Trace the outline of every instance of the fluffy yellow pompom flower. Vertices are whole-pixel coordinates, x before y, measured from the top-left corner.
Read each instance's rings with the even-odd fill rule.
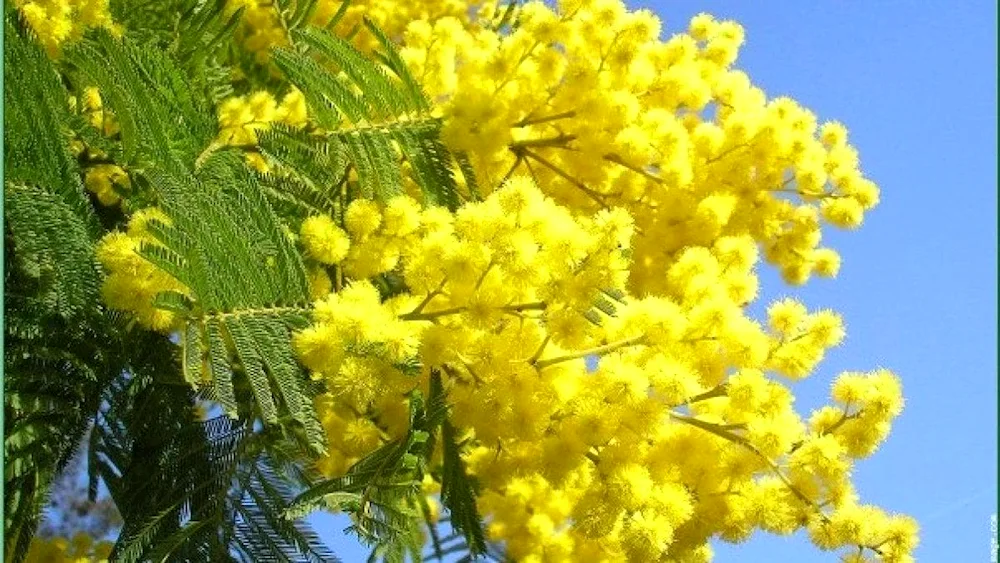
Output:
[[[839,254],[835,251],[831,249],[819,249],[814,251],[812,257],[814,261],[814,270],[816,274],[825,277],[835,277],[840,270],[841,260]]]
[[[345,225],[351,234],[358,237],[365,237],[376,231],[380,227],[382,219],[381,212],[377,205],[368,200],[359,199],[351,202],[347,209],[345,216]]]
[[[768,309],[768,317],[771,328],[777,332],[787,335],[793,335],[807,318],[807,311],[804,305],[791,299],[784,299],[772,304]]]
[[[841,198],[825,202],[822,208],[824,218],[832,224],[840,227],[852,229],[859,227],[862,221],[863,207],[857,200],[848,198]]]
[[[95,194],[99,202],[103,205],[109,206],[117,204],[121,198],[117,190],[126,191],[130,189],[129,177],[122,168],[111,164],[98,164],[87,169],[84,182],[88,190]]]
[[[308,217],[302,224],[300,232],[302,244],[309,256],[322,263],[331,265],[340,263],[347,255],[350,245],[350,241],[345,233],[330,217],[322,215]]]
[[[317,300],[327,296],[333,289],[333,285],[332,281],[323,267],[314,267],[309,270],[308,275],[310,291],[310,297]]]

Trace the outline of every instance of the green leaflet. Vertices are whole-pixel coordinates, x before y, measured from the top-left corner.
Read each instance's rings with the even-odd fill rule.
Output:
[[[259,134],[258,141],[260,152],[277,165],[275,172],[264,174],[260,181],[270,202],[285,217],[290,216],[302,219],[313,214],[326,214],[337,217],[342,211],[338,193],[347,179],[348,161],[344,152],[338,144],[330,142],[324,137],[310,134],[282,125],[275,125],[272,129]]]
[[[296,517],[332,502],[343,501],[345,494],[356,495],[356,502],[347,503],[344,508],[351,508],[358,521],[351,529],[362,539],[374,545],[382,543],[395,543],[416,519],[416,514],[408,500],[420,490],[419,481],[422,465],[414,452],[421,452],[429,433],[419,427],[423,414],[422,400],[416,394],[411,401],[411,425],[407,434],[402,438],[385,445],[354,464],[345,475],[320,482],[295,498],[285,516]]]
[[[99,277],[93,255],[93,242],[87,231],[87,226],[77,213],[56,194],[40,188],[8,184],[5,190],[5,217],[20,269],[35,281],[37,290],[34,298],[49,311],[66,319],[74,317],[89,309],[98,298]]]
[[[451,513],[451,522],[454,528],[463,535],[470,553],[474,555],[486,552],[486,541],[476,503],[476,490],[466,470],[464,462],[460,455],[460,447],[457,441],[457,431],[449,421],[445,420],[442,425],[442,436],[444,459],[441,484],[441,500]]]
[[[292,31],[293,39],[305,52],[288,49],[275,49],[274,61],[306,97],[311,115],[323,129],[332,132],[326,135],[328,142],[335,143],[357,173],[362,196],[384,201],[403,192],[403,161],[409,163],[412,178],[421,189],[428,203],[456,209],[460,203],[452,166],[453,157],[440,140],[440,120],[430,115],[430,105],[414,79],[407,71],[394,47],[376,27],[366,22],[382,43],[384,66],[376,63],[354,49],[348,41],[322,30],[307,28]],[[294,171],[308,168],[306,160],[287,156],[304,156],[303,153],[285,153],[285,165]],[[306,175],[314,185],[323,185],[318,177]],[[336,76],[330,69],[336,67],[343,73]]]
[[[269,424],[276,424],[286,411],[294,423],[304,430],[311,448],[320,452],[324,440],[305,388],[305,374],[291,351],[291,332],[307,325],[307,287],[301,258],[281,231],[277,217],[269,207],[258,184],[231,152],[221,151],[210,156],[194,181],[152,173],[165,196],[163,206],[172,224],[152,223],[150,229],[176,259],[143,249],[144,256],[169,272],[191,290],[193,298],[187,321],[202,327],[197,331],[187,331],[189,348],[195,347],[191,337],[198,336],[199,362],[187,362],[187,367],[205,366],[201,378],[187,373],[187,379],[212,380],[216,396],[230,415],[237,416],[238,402],[232,383],[234,376],[246,377],[262,418]]]
[[[26,186],[35,186],[48,192],[61,201],[78,219],[92,238],[96,238],[99,226],[81,181],[79,167],[68,148],[68,139],[63,136],[72,119],[67,103],[68,93],[55,69],[44,52],[34,41],[25,38],[8,19],[5,24],[4,69],[4,173],[5,183]],[[19,219],[8,214],[9,224]]]
[[[71,458],[87,427],[88,418],[96,411],[100,389],[121,366],[114,318],[95,307],[100,279],[92,249],[100,227],[81,182],[78,165],[70,153],[65,133],[73,120],[67,105],[67,92],[44,52],[8,19],[5,23],[4,140],[5,203],[4,304],[5,309],[4,480],[4,560],[19,562],[26,553],[53,480]]]

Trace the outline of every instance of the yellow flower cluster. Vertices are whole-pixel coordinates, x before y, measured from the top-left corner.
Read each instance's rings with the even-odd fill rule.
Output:
[[[113,308],[132,312],[142,326],[152,330],[168,333],[175,329],[178,321],[176,314],[170,311],[154,307],[154,300],[157,294],[166,291],[187,293],[186,288],[174,278],[139,255],[138,251],[144,246],[160,244],[148,231],[148,224],[152,219],[169,225],[169,217],[157,208],[145,208],[132,214],[126,232],[111,232],[98,243],[97,258],[108,274],[102,285],[102,296],[106,304]]]
[[[378,290],[368,281],[357,281],[338,293],[331,293],[316,303],[313,325],[297,335],[295,342],[301,360],[313,370],[314,377],[324,379],[330,392],[318,400],[317,406],[331,445],[324,460],[320,462],[320,469],[330,476],[342,474],[352,463],[378,447],[385,438],[397,437],[407,430],[408,410],[402,393],[412,387],[412,381],[401,369],[403,364],[413,356],[419,343],[419,328],[396,318],[406,300],[382,303]]]
[[[298,89],[293,88],[282,98],[280,104],[268,91],[259,91],[249,95],[232,97],[223,101],[218,108],[218,119],[220,131],[215,143],[222,146],[239,146],[249,149],[257,144],[257,133],[267,129],[274,123],[280,123],[297,128],[305,126],[307,118],[307,110],[304,96]],[[258,152],[248,149],[247,160],[257,170],[264,171],[268,169],[267,164]]]
[[[113,547],[113,543],[106,541],[96,542],[87,534],[80,532],[71,539],[57,537],[46,539],[37,536],[32,539],[24,563],[106,563]]]
[[[402,3],[391,0],[352,0],[335,26],[346,36],[351,36],[355,46],[364,51],[370,51],[378,45],[377,41],[362,25],[363,18],[369,18],[391,37],[399,37],[407,25],[414,20],[434,20],[449,16],[469,21],[469,15],[482,7],[485,14],[497,4],[493,1],[475,0],[416,0]],[[240,40],[243,48],[255,54],[257,61],[263,63],[269,60],[268,50],[273,47],[287,45],[287,22],[274,1],[268,0],[228,0],[227,9],[231,12],[244,8],[240,31]],[[309,20],[310,25],[325,28],[329,27],[344,3],[340,0],[318,0]]]
[[[846,129],[837,122],[818,123],[816,116],[787,97],[768,99],[743,72],[731,68],[744,35],[738,24],[701,15],[692,20],[689,30],[661,41],[659,20],[648,11],[629,12],[620,0],[563,0],[555,8],[536,0],[520,8],[517,28],[509,34],[464,25],[457,18],[413,21],[405,30],[403,56],[446,117],[445,138],[452,148],[468,152],[483,183],[494,186],[509,175],[532,175],[548,194],[576,209],[594,209],[622,206],[631,212],[641,235],[633,244],[637,266],[632,273],[632,288],[639,293],[664,291],[660,264],[674,260],[678,251],[690,246],[709,246],[719,236],[749,235],[763,245],[767,261],[779,265],[787,281],[802,284],[813,274],[833,276],[839,264],[835,251],[819,248],[821,222],[852,229],[878,201],[878,188],[860,172],[857,153],[847,142]]]
[[[85,173],[85,185],[89,191],[93,192],[102,205],[109,206],[116,204],[122,199],[116,190],[128,190],[130,186],[129,177],[121,167],[111,164],[98,164],[87,169]]]
[[[507,315],[550,308],[552,317],[560,323],[556,338],[561,340],[588,324],[583,315],[600,288],[621,287],[626,264],[619,245],[630,229],[628,217],[607,212],[590,221],[576,220],[525,182],[518,182],[484,203],[466,206],[456,216],[439,207],[421,210],[414,200],[402,196],[381,207],[369,200],[354,200],[345,213],[345,224],[352,240],[343,271],[356,282],[316,304],[315,324],[296,338],[302,361],[318,375],[327,378],[332,394],[324,408],[341,421],[339,412],[368,413],[397,431],[405,431],[406,413],[402,396],[414,387],[414,380],[403,375],[398,366],[418,357],[428,366],[442,367],[462,354],[475,355],[465,346],[486,347],[506,336],[482,333]],[[421,292],[420,297],[406,294],[382,303],[374,286],[364,279],[399,267],[409,287]],[[307,227],[326,234],[339,243],[340,235],[334,226],[318,218],[303,226],[303,240],[309,254],[316,243],[307,242]],[[469,341],[466,324],[471,322],[484,341]],[[335,452],[331,452],[350,462],[366,451]],[[377,402],[377,398],[389,400],[388,416]],[[535,348],[541,342],[541,332],[535,323]],[[330,433],[331,441],[340,439],[335,431]],[[550,306],[538,300],[549,297]]]
[[[330,218],[326,216],[320,215],[307,218],[301,226],[301,240],[308,256],[323,264],[332,265],[339,263],[346,257],[350,243],[346,233]]]
[[[87,29],[98,27],[106,27],[114,33],[120,33],[118,26],[113,23],[109,10],[109,0],[15,0],[14,4],[21,12],[25,20],[50,55],[54,57],[59,53],[60,46],[66,42],[79,39]]]
[[[402,196],[382,206],[367,200],[352,201],[343,219],[350,246],[343,264],[349,285],[316,302],[313,325],[296,336],[295,345],[303,363],[330,389],[317,403],[331,447],[318,467],[329,476],[340,475],[357,459],[406,430],[406,393],[426,385],[430,369],[442,372],[453,408],[453,420],[474,442],[465,459],[479,481],[490,538],[503,542],[512,558],[529,561],[709,560],[708,538],[744,541],[756,528],[786,535],[807,526],[821,548],[860,545],[888,561],[905,561],[915,542],[915,524],[907,517],[882,515],[861,533],[841,522],[858,503],[848,478],[852,460],[869,455],[886,436],[891,420],[902,411],[900,383],[889,371],[841,375],[833,389],[837,406],[820,409],[806,422],[793,410],[791,390],[767,373],[799,378],[811,373],[826,349],[841,342],[844,333],[839,317],[830,311],[808,312],[802,304],[786,299],[770,307],[767,328],[746,317],[742,308],[756,296],[756,246],[750,235],[721,236],[709,247],[689,247],[665,268],[663,294],[628,295],[629,242],[636,237],[631,215],[620,207],[579,216],[542,193],[528,180],[517,176],[480,203],[468,204],[454,214],[434,207],[421,210],[413,200]],[[410,291],[383,302],[370,278],[391,270],[401,273]],[[316,219],[316,230],[340,241],[332,221]],[[403,365],[423,365],[420,377],[409,375]],[[600,357],[595,371],[588,371],[584,358]]]

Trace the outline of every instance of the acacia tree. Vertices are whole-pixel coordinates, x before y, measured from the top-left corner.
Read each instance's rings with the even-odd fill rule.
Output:
[[[329,561],[335,557],[301,518],[313,510],[346,511],[375,559],[398,561],[456,553],[512,561],[710,561],[710,540],[744,541],[757,529],[785,535],[804,529],[820,550],[841,550],[845,561],[908,562],[917,540],[914,520],[861,503],[850,482],[852,463],[873,453],[903,408],[899,379],[886,369],[835,376],[829,405],[803,416],[793,409],[792,383],[814,373],[826,352],[845,338],[840,316],[787,298],[770,304],[762,320],[747,311],[758,295],[758,267],[775,267],[790,285],[837,275],[840,257],[820,244],[824,227],[855,229],[878,200],[878,187],[864,176],[843,124],[818,118],[789,98],[769,98],[734,66],[744,32],[737,23],[700,15],[666,41],[652,12],[628,10],[619,0],[536,2],[337,0],[18,0],[5,4],[5,530],[7,558],[90,557],[124,561]],[[121,514],[121,532],[113,547],[33,539],[49,488],[88,429],[85,451],[90,496],[104,483]]]

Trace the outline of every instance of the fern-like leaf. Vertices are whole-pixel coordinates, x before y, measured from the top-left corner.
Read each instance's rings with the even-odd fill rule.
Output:
[[[486,552],[486,541],[476,502],[477,493],[461,457],[457,431],[450,421],[445,420],[442,425],[443,461],[441,495],[442,503],[449,510],[453,527],[464,536],[471,554],[477,555]]]
[[[459,197],[452,166],[453,157],[440,140],[441,121],[430,114],[430,104],[406,68],[391,42],[369,21],[368,26],[380,40],[384,51],[381,64],[361,54],[346,40],[323,30],[308,28],[293,30],[294,43],[307,51],[301,52],[290,49],[275,49],[274,60],[290,80],[303,91],[317,124],[328,132],[329,142],[336,142],[357,172],[362,196],[384,200],[403,193],[402,162],[409,162],[412,177],[429,203],[457,208]],[[338,68],[342,73],[336,76],[330,68]]]

